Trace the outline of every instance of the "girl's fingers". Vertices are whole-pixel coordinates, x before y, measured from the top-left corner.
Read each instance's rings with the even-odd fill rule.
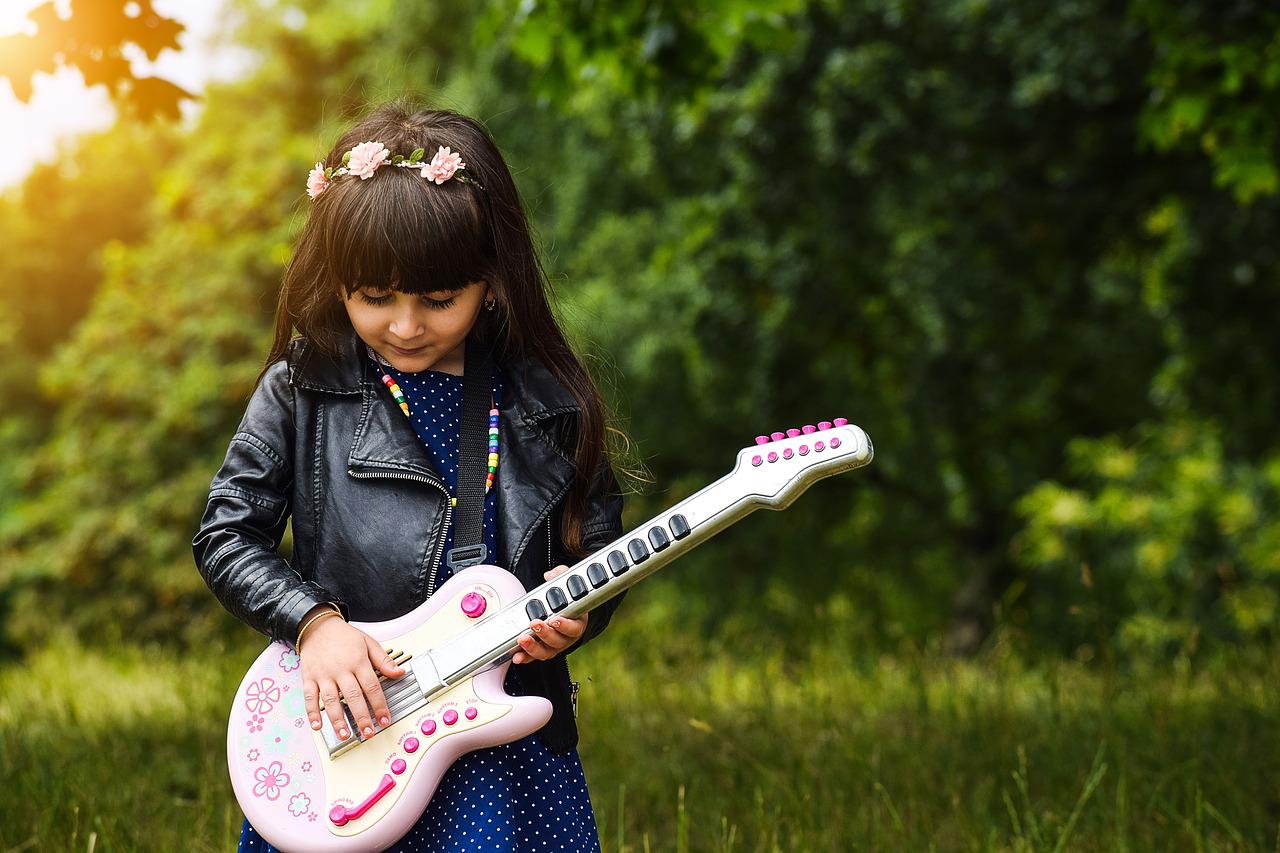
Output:
[[[371,737],[374,733],[371,714],[363,692],[357,679],[353,673],[347,673],[339,682],[348,708],[351,712],[355,724],[366,738]]]
[[[569,647],[582,635],[586,627],[585,616],[579,620],[556,616],[550,622],[543,620],[532,620],[530,627],[534,635],[551,653],[545,659],[552,657],[557,653]]]
[[[568,566],[562,564],[544,573],[544,579],[550,580],[568,570]]]
[[[329,718],[334,729],[340,738],[346,739],[349,735],[339,697],[338,684],[332,680],[328,679],[319,684],[320,697],[324,704],[324,711]]]
[[[316,681],[309,679],[304,682],[304,701],[306,713],[312,730],[318,730],[321,726],[321,722],[319,706],[319,689]]]

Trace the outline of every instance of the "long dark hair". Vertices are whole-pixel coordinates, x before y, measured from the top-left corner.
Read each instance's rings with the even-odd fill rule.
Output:
[[[605,455],[605,415],[597,387],[569,346],[552,313],[548,298],[550,286],[534,246],[527,217],[510,171],[490,135],[477,120],[448,110],[420,109],[405,99],[374,107],[341,136],[322,162],[327,167],[339,167],[343,154],[362,141],[381,141],[392,153],[406,156],[422,147],[429,161],[441,145],[462,154],[466,175],[481,186],[454,179],[437,184],[419,176],[414,168],[382,168],[373,180],[349,176],[331,184],[312,204],[310,214],[285,273],[277,307],[275,338],[265,365],[283,358],[295,331],[335,358],[342,340],[354,332],[338,295],[343,287],[349,296],[366,284],[418,294],[456,288],[472,281],[487,280],[498,303],[494,311],[481,311],[474,333],[491,345],[498,364],[528,357],[537,358],[575,398],[579,408],[576,426],[576,473],[561,514],[561,539],[571,552],[582,555],[582,528],[588,486]]]

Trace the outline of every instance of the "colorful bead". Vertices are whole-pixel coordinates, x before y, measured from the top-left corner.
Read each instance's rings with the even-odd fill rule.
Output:
[[[498,447],[499,419],[499,412],[495,401],[491,401],[491,407],[489,414],[487,469],[485,485],[485,495],[491,490],[499,463]],[[412,418],[407,401],[399,385],[382,367],[382,364],[370,347],[369,352],[370,356],[379,366],[382,381],[407,417]],[[457,506],[457,497],[450,497],[450,506]]]

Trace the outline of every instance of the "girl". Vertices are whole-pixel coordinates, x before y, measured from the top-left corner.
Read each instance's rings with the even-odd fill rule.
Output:
[[[384,621],[417,607],[450,575],[459,465],[488,468],[483,501],[484,562],[506,567],[530,589],[621,535],[621,497],[603,447],[604,421],[599,393],[557,326],[547,302],[547,284],[511,174],[492,139],[477,121],[450,111],[409,109],[395,103],[375,110],[348,130],[306,181],[312,211],[283,279],[274,345],[211,492],[193,547],[199,569],[217,598],[241,621],[300,651],[306,712],[313,728],[320,728],[320,700],[338,729],[346,729],[337,700],[344,698],[363,732],[390,719],[377,677],[403,675],[378,642],[346,621]],[[573,692],[565,656],[603,631],[621,598],[616,598],[577,619],[533,620],[506,679],[508,692],[549,698],[554,712],[544,729],[517,742],[467,754],[452,766],[415,826],[393,850],[599,849],[596,826],[578,756]],[[498,436],[483,459],[458,459],[465,369],[483,351],[491,354],[493,380],[483,405]],[[271,850],[245,820],[239,849]],[[276,553],[292,517],[292,560]]]

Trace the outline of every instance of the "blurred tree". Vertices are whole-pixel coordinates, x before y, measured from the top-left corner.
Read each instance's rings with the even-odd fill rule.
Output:
[[[60,15],[56,3],[50,0],[34,8],[27,16],[37,27],[34,34],[18,33],[0,37],[0,77],[7,78],[17,98],[26,103],[33,93],[32,78],[36,72],[52,73],[59,67],[75,67],[81,72],[86,86],[104,85],[117,105],[123,107],[127,115],[148,119],[159,114],[178,119],[182,100],[196,97],[172,82],[153,76],[136,76],[123,49],[132,44],[153,62],[164,49],[180,50],[177,36],[186,28],[176,20],[157,13],[149,0],[69,0],[67,17]]]

